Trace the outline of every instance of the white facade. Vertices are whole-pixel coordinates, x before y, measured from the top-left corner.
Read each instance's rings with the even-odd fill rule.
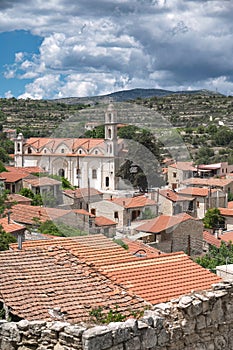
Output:
[[[117,170],[118,164],[119,154],[121,150],[121,143],[117,138],[117,125],[116,120],[117,114],[111,103],[105,113],[105,139],[88,139],[82,138],[78,139],[70,138],[31,138],[26,141],[20,133],[15,141],[15,167],[39,166],[50,174],[63,176],[68,179],[72,185],[83,188],[89,186],[101,190],[113,190],[117,189],[117,180],[115,175]]]

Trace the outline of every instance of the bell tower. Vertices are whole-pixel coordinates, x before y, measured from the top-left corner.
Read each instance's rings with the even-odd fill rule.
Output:
[[[113,104],[111,103],[110,103],[105,113],[105,140],[107,141],[108,149],[108,154],[114,156],[117,154],[117,121],[116,123],[117,117],[117,112],[114,108]]]
[[[23,150],[24,138],[22,133],[19,133],[18,137],[15,140],[15,151],[14,149],[15,157],[15,166],[18,167],[23,167]]]

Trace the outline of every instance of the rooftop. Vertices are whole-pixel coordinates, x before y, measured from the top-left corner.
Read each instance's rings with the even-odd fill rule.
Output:
[[[156,205],[156,203],[155,201],[150,199],[144,195],[139,195],[141,196],[131,197],[118,197],[110,199],[108,200],[123,207],[128,209],[133,208]]]
[[[153,219],[147,220],[147,222],[137,227],[136,228],[137,231],[140,231],[154,233],[159,233],[175,226],[178,225],[183,222],[189,220],[195,220],[194,218],[186,213],[176,215],[172,216],[166,215],[161,215]]]
[[[62,184],[62,182],[52,178],[43,176],[41,177],[30,178],[23,180],[32,186],[35,187],[49,186],[60,185]]]
[[[99,191],[94,188],[78,188],[74,190],[72,190],[68,189],[63,191],[64,194],[70,196],[68,197],[77,198],[84,198],[90,196],[102,195],[102,192]]]
[[[75,321],[79,318],[85,318],[91,306],[103,303],[119,304],[122,309],[127,303],[127,307],[131,306],[138,307],[142,305],[140,297],[152,304],[164,302],[190,292],[193,290],[197,291],[210,288],[212,284],[217,282],[221,279],[194,262],[183,252],[167,254],[146,258],[133,255],[103,235],[91,235],[71,238],[56,238],[50,241],[39,241],[23,242],[23,251],[6,252],[0,256],[0,278],[3,282],[0,286],[3,290],[3,297],[12,308],[21,311],[21,317],[38,319],[45,315],[48,317],[48,308],[61,306],[61,312],[67,312],[67,317]],[[25,298],[27,302],[27,310],[24,304]],[[16,244],[12,244],[12,248],[16,249]],[[28,269],[28,265],[37,267]],[[139,297],[132,299],[135,294]],[[76,313],[73,317],[69,313]],[[38,308],[41,303],[42,309]]]
[[[27,228],[23,225],[17,223],[12,220],[8,221],[8,217],[4,217],[6,218],[0,218],[0,224],[5,232],[10,233],[18,233],[16,232],[21,231]]]
[[[178,162],[174,163],[168,166],[170,167],[181,170],[186,171],[197,171],[197,169],[193,166],[193,162]]]
[[[189,197],[191,198],[180,196],[179,193],[176,192],[168,189],[162,189],[164,190],[160,190],[159,193],[161,195],[164,197],[165,197],[173,202],[184,201],[193,200],[193,198]]]
[[[177,193],[182,194],[193,196],[197,196],[206,197],[210,195],[212,193],[217,191],[216,189],[212,189],[200,187],[189,187],[182,189]]]
[[[183,181],[183,184],[190,185],[194,185],[205,186],[210,187],[208,186],[219,187],[225,186],[231,184],[233,180],[231,179],[220,178],[216,178],[210,177],[212,178],[190,178]]]
[[[216,248],[220,248],[221,243],[221,239],[220,238],[218,239],[212,234],[207,231],[204,231],[203,234],[203,240],[209,244],[218,247]]]

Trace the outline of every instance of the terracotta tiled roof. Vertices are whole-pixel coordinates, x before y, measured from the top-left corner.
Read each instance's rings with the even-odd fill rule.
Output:
[[[225,233],[219,236],[219,237],[222,241],[226,242],[226,243],[231,241],[233,244],[233,231],[229,231]]]
[[[62,182],[52,178],[42,176],[42,177],[29,178],[24,180],[24,182],[26,182],[33,186],[34,187],[48,186],[61,185],[62,183]]]
[[[137,227],[136,228],[137,231],[140,231],[154,233],[158,233],[174,226],[178,225],[182,222],[189,220],[195,220],[193,217],[185,213],[184,213],[173,216],[165,215],[161,215],[153,219],[148,220],[147,222]]]
[[[207,231],[204,231],[203,234],[203,240],[209,244],[218,247],[216,248],[220,248],[221,243],[221,239],[218,239],[212,234]]]
[[[121,283],[150,303],[154,304],[167,301],[187,293],[189,293],[193,290],[197,291],[210,288],[213,283],[217,283],[221,280],[219,277],[203,268],[191,260],[187,255],[182,252],[167,254],[163,254],[157,257],[140,261],[130,262],[116,265],[114,264],[106,266],[104,269],[107,274],[110,278],[114,278],[116,282]]]
[[[38,218],[42,222],[44,222],[48,220],[53,220],[68,214],[73,211],[69,210],[66,210],[54,208],[47,208],[38,206],[34,206],[21,204],[16,204],[18,205],[14,205],[11,209],[11,216],[14,221],[26,224],[35,224],[35,222],[32,218]]]
[[[29,176],[29,174],[28,172],[20,171],[10,171],[8,172],[2,172],[1,175],[5,180],[5,182],[12,183],[19,181]]]
[[[21,231],[25,229],[27,228],[23,225],[17,223],[12,220],[8,223],[8,218],[6,217],[4,218],[0,218],[0,224],[5,232],[10,233],[18,233],[16,232]]]
[[[225,208],[219,208],[221,215],[226,216],[233,216],[233,209]]]
[[[197,169],[193,166],[193,162],[177,162],[168,166],[174,168],[181,170],[188,171],[196,171]]]
[[[205,197],[209,195],[210,194],[210,190],[209,188],[197,187],[187,187],[187,188],[180,190],[179,191],[180,194],[185,194],[193,196],[200,196]],[[218,190],[214,189],[211,189],[211,193],[215,192]]]
[[[99,216],[95,218],[95,225],[98,226],[116,226],[117,223],[114,221],[103,216]]]
[[[73,149],[75,152],[78,148],[82,148],[84,151],[88,151],[93,148],[98,146],[102,147],[104,143],[104,139],[84,138],[31,138],[26,141],[25,146],[30,146],[35,148],[36,149],[40,152],[45,146],[49,149],[54,150],[60,145],[65,144],[69,149]]]
[[[85,188],[78,188],[74,190],[67,189],[69,190],[63,190],[64,194],[65,194],[73,198],[82,198],[90,196],[102,195],[102,192],[99,191],[94,188],[89,188],[91,189]]]
[[[164,197],[165,197],[173,202],[183,201],[181,202],[186,201],[193,200],[193,198],[189,197],[191,198],[180,196],[179,193],[177,193],[171,190],[167,189],[162,189],[164,190],[160,190],[159,193],[161,195]]]
[[[50,303],[54,297],[53,307],[61,306],[64,301],[66,306],[74,300],[69,310],[76,310],[76,274],[73,279],[73,270],[78,266],[79,276],[77,281],[79,281],[77,291],[81,293],[79,302],[84,300],[86,304],[90,305],[90,299],[96,304],[96,297],[100,298],[99,304],[102,300],[97,282],[97,290],[90,280],[89,289],[86,288],[87,279],[82,282],[82,268],[78,265],[87,266],[83,263],[90,264],[107,277],[112,280],[113,289],[120,285],[128,291],[134,293],[153,304],[166,301],[192,291],[211,288],[211,284],[218,282],[220,278],[196,264],[184,253],[161,254],[160,256],[148,259],[137,257],[132,254],[102,235],[90,235],[71,238],[56,238],[51,241],[23,242],[23,249],[13,262],[18,266],[21,253],[23,257],[25,272],[20,268],[16,271],[15,282],[7,279],[8,287],[4,294],[12,301],[21,305],[22,299],[13,297],[9,290],[13,286],[19,290],[25,274],[25,280],[29,292],[31,287],[31,273],[38,273],[39,285],[38,299],[32,301],[32,305],[43,302],[43,310],[50,305],[46,298],[51,296]],[[50,288],[43,291],[45,299],[41,301],[40,297],[41,285],[44,286],[44,281],[49,281]],[[27,256],[28,250],[36,253],[36,261],[32,259],[28,262]],[[45,255],[45,259],[49,258],[49,262],[43,263],[44,257],[38,252],[40,247]],[[108,288],[104,280],[98,276],[103,288]],[[6,281],[7,268],[3,274],[0,278]],[[57,280],[61,287],[65,294],[61,290],[57,291]],[[36,287],[32,292],[32,299],[37,294]],[[35,269],[28,269],[28,265],[39,267]],[[86,278],[90,275],[90,270],[86,269]],[[84,317],[82,307],[80,307],[80,316]],[[70,281],[72,281],[73,294],[69,286]],[[4,264],[8,265],[8,259],[3,258]],[[71,278],[65,276],[70,271]],[[111,300],[112,306],[117,301]],[[64,272],[65,265],[69,270]],[[10,246],[16,249],[16,244]],[[24,311],[24,304],[20,310]],[[28,300],[22,292],[24,299]],[[72,254],[72,260],[68,257]],[[62,311],[66,309],[62,305]],[[11,270],[13,275],[15,270]],[[28,312],[32,311],[30,307]],[[59,296],[59,304],[57,301]]]
[[[45,171],[45,170],[38,166],[19,167],[7,166],[5,167],[7,171],[21,171],[26,172],[31,174],[32,173],[44,173]]]
[[[229,201],[228,204],[228,209],[233,209],[233,201]]]
[[[210,187],[208,186],[213,186],[220,187],[225,186],[232,183],[233,180],[231,179],[213,178],[191,178],[184,180],[183,183],[189,185],[196,185]]]
[[[139,253],[135,255],[137,256],[141,256],[147,258],[151,258],[157,256],[158,256],[162,253],[160,251],[146,244],[141,241],[137,240],[132,240],[127,238],[123,238],[121,239],[128,247],[128,252],[129,252],[134,255],[137,251]]]
[[[28,204],[33,200],[29,198],[21,195],[19,194],[9,194],[7,197],[7,201],[5,202],[10,203],[19,203],[23,204],[24,202]]]
[[[148,198],[144,195],[140,195],[142,196],[131,197],[131,198],[126,197],[122,197],[109,199],[109,201],[129,209],[130,208],[134,208],[147,206],[151,206],[156,205],[156,202]]]
[[[78,214],[85,215],[90,217],[94,217],[95,216],[87,211],[88,210],[82,209],[72,209],[72,211]]]
[[[128,314],[130,309],[135,310],[142,308],[145,304],[141,298],[137,297],[115,282],[114,283],[108,278],[89,265],[79,259],[69,251],[62,247],[53,247],[53,248],[18,251],[6,251],[0,253],[0,291],[1,299],[10,309],[12,314],[15,314],[22,318],[30,320],[61,320],[76,323],[83,321],[88,321],[90,317],[89,313],[93,308],[101,306],[107,308],[114,308],[117,304],[119,312],[124,314]]]
[[[101,234],[94,234],[96,235],[80,236],[67,238],[59,237],[54,238],[52,241],[47,240],[29,241],[25,241],[22,246],[23,250],[28,250],[47,247],[61,246],[69,250],[78,257],[88,262],[100,267],[113,263],[124,262],[133,260],[137,260],[137,258],[131,255],[131,254],[108,238]],[[11,244],[11,249],[17,249],[17,244]]]

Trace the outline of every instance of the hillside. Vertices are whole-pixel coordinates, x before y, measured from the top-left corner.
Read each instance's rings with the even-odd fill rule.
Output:
[[[195,159],[201,147],[207,146],[213,149],[211,161],[220,159],[215,155],[221,152],[225,160],[229,155],[228,145],[233,139],[233,135],[224,133],[224,125],[231,128],[233,124],[233,97],[214,93],[204,90],[180,93],[153,89],[137,89],[128,91],[121,91],[110,95],[88,98],[74,98],[51,101],[42,100],[38,101],[10,99],[0,99],[0,127],[16,128],[18,132],[23,132],[25,137],[36,136],[79,137],[85,133],[85,122],[104,123],[104,116],[110,96],[118,112],[118,122],[127,123],[149,128],[164,145],[164,155],[171,155],[176,158],[186,159],[192,155]],[[209,126],[213,127],[214,124],[217,128],[214,133],[208,130]],[[155,92],[163,96],[153,96]],[[144,98],[140,97],[146,95],[150,97]],[[218,135],[221,131],[224,135]]]

